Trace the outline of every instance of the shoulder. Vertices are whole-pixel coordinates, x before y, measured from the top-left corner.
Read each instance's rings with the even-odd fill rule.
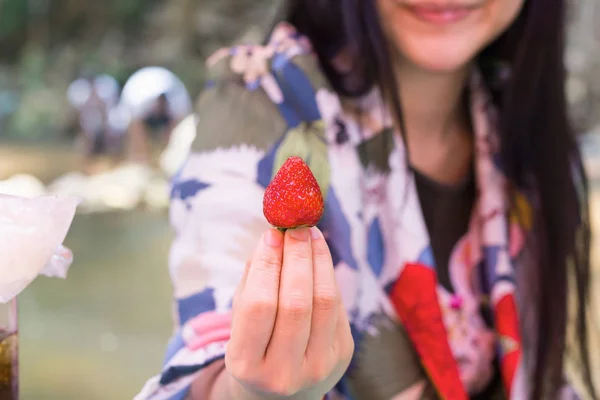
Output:
[[[304,121],[315,120],[319,118],[316,106],[316,93],[320,88],[328,87],[327,79],[321,71],[318,60],[308,39],[297,32],[294,27],[286,23],[280,23],[275,27],[265,45],[241,45],[220,49],[207,60],[208,77],[206,87],[197,101],[197,113],[199,117],[198,134],[192,148],[195,151],[209,151],[219,147],[228,147],[238,144],[247,144],[264,150],[290,129]]]

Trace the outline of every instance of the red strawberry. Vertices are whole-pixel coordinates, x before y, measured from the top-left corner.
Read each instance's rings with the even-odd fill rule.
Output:
[[[266,189],[263,200],[263,212],[268,222],[277,228],[284,229],[316,225],[324,212],[324,203],[322,194],[316,179],[306,163],[300,157],[292,156],[286,160]]]

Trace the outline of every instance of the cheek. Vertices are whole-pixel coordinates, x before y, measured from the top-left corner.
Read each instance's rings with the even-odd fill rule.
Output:
[[[475,58],[480,51],[505,31],[514,21],[521,10],[525,0],[488,0],[484,6],[462,21],[444,26],[429,24],[418,19],[409,11],[398,5],[400,0],[378,0],[378,6],[383,26],[387,36],[396,49],[401,58],[423,69],[444,72],[452,71],[463,67]]]

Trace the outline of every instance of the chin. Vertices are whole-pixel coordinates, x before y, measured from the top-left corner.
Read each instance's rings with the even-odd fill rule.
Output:
[[[414,66],[421,70],[433,73],[446,74],[460,71],[467,67],[471,64],[472,58],[470,57],[461,57],[457,54],[445,54],[449,52],[437,52],[439,53],[416,54],[409,58],[407,57],[408,61]]]
[[[451,49],[441,49],[438,51],[422,51],[404,56],[409,63],[421,70],[434,73],[453,73],[462,70],[471,64],[472,61],[475,56],[466,56],[462,55],[458,52]]]
[[[416,67],[427,71],[445,73],[458,71],[466,67],[476,58],[479,51],[486,43],[477,32],[471,32],[471,35],[462,35],[444,34],[424,36],[420,35],[412,35],[403,37],[398,43],[399,51],[403,60]]]

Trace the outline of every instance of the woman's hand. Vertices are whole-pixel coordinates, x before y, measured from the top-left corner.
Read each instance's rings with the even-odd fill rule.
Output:
[[[341,302],[329,249],[320,231],[316,228],[300,228],[286,231],[285,235],[274,229],[267,231],[258,245],[252,260],[248,264],[233,301],[233,320],[231,338],[227,347],[225,362],[229,376],[229,390],[235,399],[321,399],[339,380],[347,369],[354,350],[354,344],[345,310]]]

